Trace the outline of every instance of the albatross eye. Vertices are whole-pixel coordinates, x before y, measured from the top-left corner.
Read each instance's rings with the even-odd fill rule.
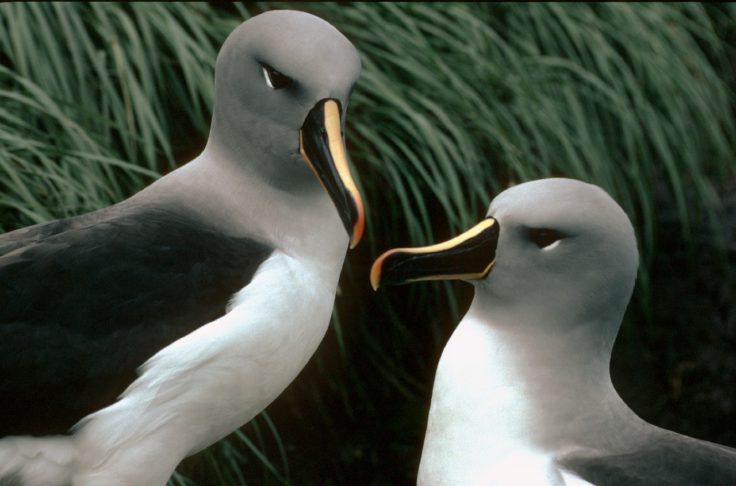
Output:
[[[262,63],[263,74],[267,85],[271,88],[276,90],[286,88],[293,83],[293,79],[276,70],[270,66]]]
[[[531,228],[527,230],[527,238],[530,240],[541,249],[549,248],[553,245],[561,240],[564,236],[552,229],[536,228]]]

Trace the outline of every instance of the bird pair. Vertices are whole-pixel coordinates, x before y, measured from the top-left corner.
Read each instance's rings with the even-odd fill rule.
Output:
[[[215,76],[215,103],[210,136],[202,154],[125,201],[96,212],[17,230],[0,236],[0,434],[0,482],[34,485],[164,485],[181,459],[200,450],[246,423],[281,393],[308,361],[326,332],[346,248],[358,244],[365,224],[362,201],[348,167],[343,131],[349,94],[360,72],[360,59],[353,45],[333,27],[312,15],[291,11],[273,11],[252,18],[231,32],[217,57]],[[426,484],[704,484],[736,483],[735,451],[658,429],[638,419],[618,397],[607,374],[611,347],[632,289],[638,263],[634,234],[626,215],[601,188],[564,178],[516,185],[495,198],[484,221],[451,241],[425,248],[392,250],[379,257],[370,273],[373,287],[444,277],[474,281],[477,296],[447,345],[437,371],[419,477]]]

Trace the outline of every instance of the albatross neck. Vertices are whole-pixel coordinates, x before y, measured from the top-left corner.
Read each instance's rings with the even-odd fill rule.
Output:
[[[610,321],[579,323],[573,326],[561,326],[540,316],[538,322],[519,322],[478,302],[477,298],[446,346],[438,368],[432,400],[438,402],[436,413],[446,413],[450,416],[461,407],[465,408],[460,419],[469,424],[481,424],[471,434],[480,434],[499,444],[511,442],[532,442],[535,447],[548,450],[563,447],[572,430],[581,429],[580,437],[589,437],[583,430],[613,410],[615,415],[630,413],[611,383],[609,369],[611,350],[621,316],[613,315]]]
[[[332,201],[316,179],[303,184],[291,192],[275,186],[252,169],[253,163],[232,160],[209,145],[198,157],[165,176],[130,199],[142,204],[164,204],[195,214],[214,229],[230,236],[254,238],[292,256],[305,258],[316,263],[334,266],[336,261],[342,264],[349,240]],[[288,163],[304,163],[296,157]]]

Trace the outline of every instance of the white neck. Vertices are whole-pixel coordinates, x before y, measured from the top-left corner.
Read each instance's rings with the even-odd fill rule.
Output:
[[[599,336],[603,323],[588,323],[563,331],[544,326],[544,322],[507,322],[476,299],[444,349],[436,374],[419,478],[444,477],[458,471],[472,475],[473,469],[486,468],[491,458],[501,458],[511,450],[524,450],[531,455],[546,451],[557,451],[570,445],[571,436],[594,442],[597,438],[586,431],[615,408],[615,415],[629,415],[629,410],[617,395],[610,380],[609,363],[613,338]]]

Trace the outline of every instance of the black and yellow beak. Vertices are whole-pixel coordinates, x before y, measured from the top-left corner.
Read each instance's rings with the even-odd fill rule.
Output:
[[[370,275],[371,285],[375,291],[382,285],[397,285],[424,280],[483,279],[490,271],[495,261],[496,249],[499,233],[499,223],[494,219],[489,217],[462,234],[445,242],[425,247],[392,249],[382,254],[373,264]]]
[[[324,99],[316,104],[306,118],[300,132],[300,152],[303,157],[333,201],[350,238],[350,249],[355,248],[363,234],[365,219],[362,199],[350,172],[342,131],[341,116],[341,107],[339,101],[334,99]]]

